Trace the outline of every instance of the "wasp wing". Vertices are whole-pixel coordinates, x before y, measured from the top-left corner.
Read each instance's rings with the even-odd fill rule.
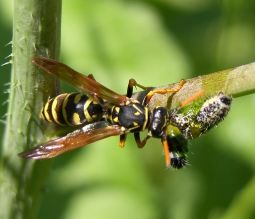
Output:
[[[59,155],[63,153],[77,148],[82,147],[99,140],[112,136],[123,134],[120,126],[114,125],[110,125],[106,121],[98,122],[86,125],[83,127],[70,133],[65,136],[49,141],[47,143],[39,145],[38,146],[27,151],[22,152],[18,155],[24,158],[33,159],[37,160],[38,159],[45,159],[52,158]]]
[[[114,104],[119,105],[126,101],[127,101],[128,98],[113,91],[104,86],[93,79],[82,74],[77,72],[71,68],[64,64],[51,59],[50,59],[43,57],[34,57],[32,61],[33,63],[43,70],[50,74],[55,75],[59,78],[71,84],[79,89],[84,92],[92,96],[98,96],[107,101]]]

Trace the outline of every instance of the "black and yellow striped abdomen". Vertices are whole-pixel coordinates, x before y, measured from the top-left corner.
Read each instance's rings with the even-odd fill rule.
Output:
[[[60,125],[65,125],[74,126],[83,124],[90,123],[101,120],[103,114],[103,110],[101,105],[97,101],[90,97],[86,95],[79,93],[65,93],[57,96],[53,98],[49,99],[41,111],[41,118],[45,119],[46,121],[54,123]]]

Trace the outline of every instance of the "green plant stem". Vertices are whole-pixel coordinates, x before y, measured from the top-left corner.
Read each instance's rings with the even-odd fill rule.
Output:
[[[60,42],[61,0],[51,1],[53,0],[15,0],[13,11],[13,49],[12,70],[7,121],[2,150],[1,148],[0,165],[0,219],[19,218],[35,218],[38,203],[43,184],[49,169],[51,162],[46,161],[37,163],[20,159],[16,154],[44,139],[44,128],[37,119],[42,104],[48,97],[56,94],[58,88],[56,79],[44,74],[40,74],[32,64],[31,61],[33,56],[41,55],[57,59],[59,54]]]
[[[173,96],[171,103],[171,107],[175,107],[184,101],[193,96],[199,93],[203,94],[199,97],[211,96],[216,94],[220,92],[223,92],[234,97],[238,97],[253,93],[255,92],[255,63],[252,63],[245,65],[221,71],[213,73],[206,75],[196,77],[191,79],[187,79],[186,82],[180,91]],[[149,107],[152,109],[158,106],[168,106],[169,97],[173,94],[169,93],[167,94],[155,94],[149,103]],[[174,83],[176,84],[171,84],[156,88],[172,88],[178,85],[178,83]],[[136,97],[137,94],[133,96]]]

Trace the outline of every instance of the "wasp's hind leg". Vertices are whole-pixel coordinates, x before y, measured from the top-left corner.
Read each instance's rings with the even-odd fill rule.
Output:
[[[164,152],[165,160],[166,167],[169,168],[171,164],[170,153],[169,145],[168,144],[166,134],[165,132],[162,136],[161,140],[162,142]]]

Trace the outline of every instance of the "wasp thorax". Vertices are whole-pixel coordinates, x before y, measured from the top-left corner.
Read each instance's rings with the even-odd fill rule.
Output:
[[[147,127],[148,119],[148,108],[139,103],[135,103],[131,102],[129,104],[122,106],[113,106],[108,112],[107,118],[110,123],[119,125],[123,127],[127,130],[133,132],[131,131],[136,131],[143,130]]]

